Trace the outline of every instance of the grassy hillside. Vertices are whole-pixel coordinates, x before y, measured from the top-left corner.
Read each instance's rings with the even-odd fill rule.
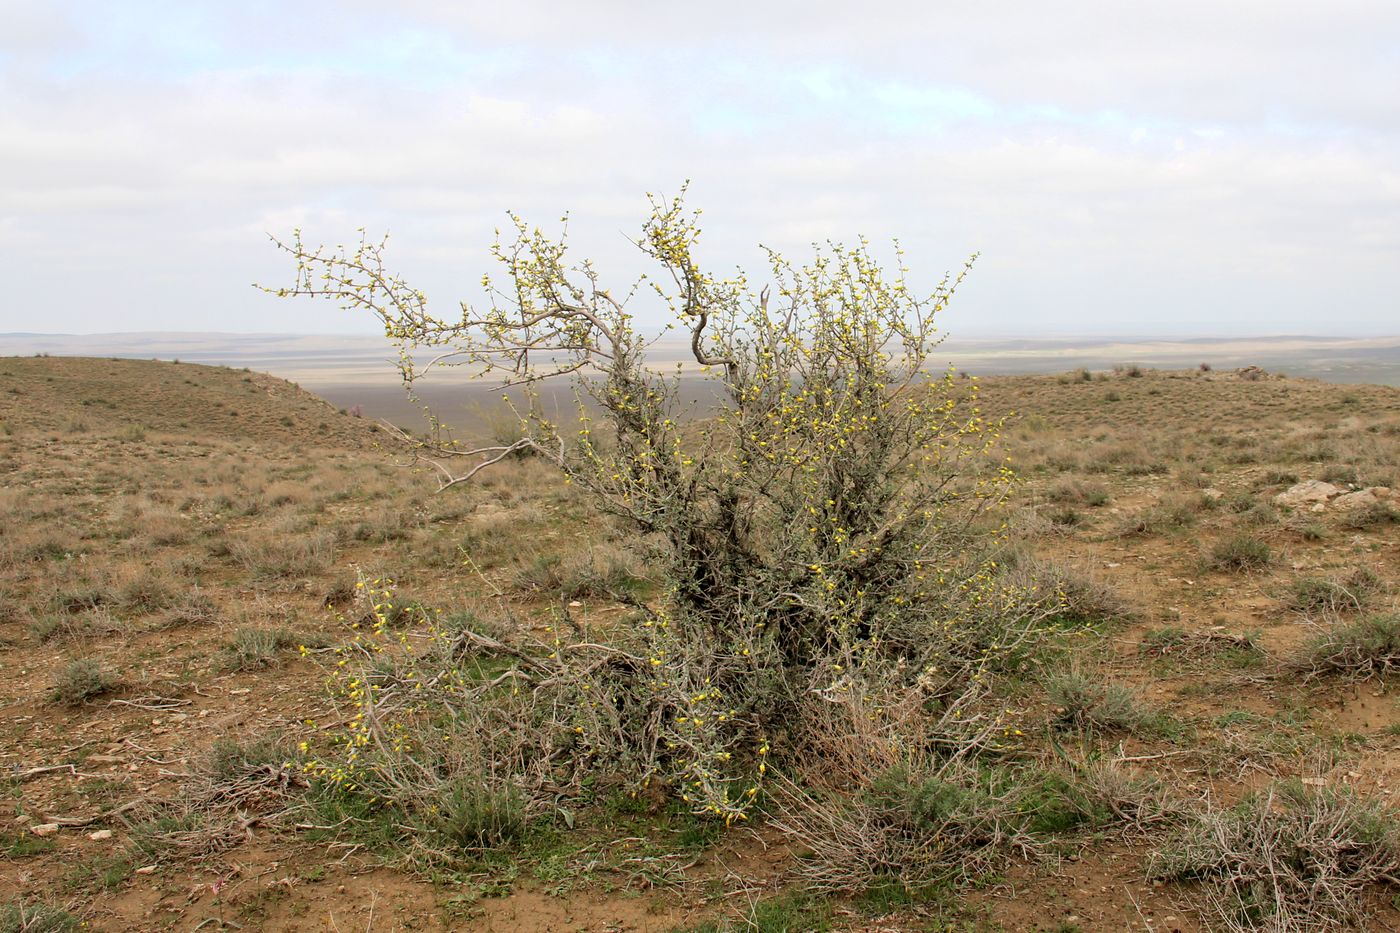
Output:
[[[357,596],[392,578],[398,607],[422,607],[437,627],[547,637],[565,610],[576,624],[603,635],[628,608],[610,594],[649,599],[658,591],[647,564],[613,521],[593,512],[539,462],[512,460],[478,484],[435,496],[436,483],[369,425],[286,383],[258,374],[189,364],[74,359],[0,358],[0,764],[11,800],[0,824],[0,930],[61,929],[65,916],[97,929],[1196,930],[1220,925],[1211,900],[1224,889],[1201,881],[1257,870],[1270,855],[1239,828],[1250,822],[1266,837],[1332,853],[1339,834],[1390,839],[1373,820],[1394,820],[1392,789],[1400,784],[1400,499],[1380,495],[1347,511],[1334,503],[1348,491],[1400,485],[1400,389],[1275,379],[1257,373],[1118,372],[984,380],[984,407],[1014,414],[1003,441],[1022,477],[1006,517],[1013,533],[1007,567],[1066,596],[1065,636],[1023,663],[1006,694],[1007,746],[1033,790],[1018,797],[1032,846],[1006,855],[970,886],[825,895],[806,890],[796,872],[813,853],[776,821],[728,829],[600,780],[590,801],[561,800],[510,839],[487,849],[467,847],[444,858],[436,824],[407,825],[310,784],[300,763],[330,750],[354,709],[325,689],[374,614]],[[1357,886],[1375,929],[1400,926],[1395,889],[1350,854],[1313,891]],[[413,609],[392,613],[389,626],[410,656],[429,657],[433,642]],[[454,655],[466,677],[509,683],[510,659],[480,649]],[[1277,497],[1307,479],[1337,486],[1321,509]],[[1198,865],[1202,832],[1227,842],[1219,865]],[[398,668],[381,664],[377,687],[390,690]]]
[[[54,357],[0,357],[0,422],[9,432],[112,435],[131,430],[201,438],[287,444],[309,442],[324,446],[362,446],[367,433],[361,426],[341,417],[327,402],[281,379],[246,370],[156,361]]]

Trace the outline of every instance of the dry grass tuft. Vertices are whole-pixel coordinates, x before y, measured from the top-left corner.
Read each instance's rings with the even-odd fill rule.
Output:
[[[1044,681],[1047,696],[1054,709],[1055,723],[1058,728],[1071,729],[1088,734],[1141,734],[1159,731],[1161,723],[1160,714],[1144,705],[1136,692],[1125,685],[1106,681],[1101,674],[1087,672],[1077,667],[1048,674]]]
[[[1335,674],[1363,678],[1400,669],[1400,613],[1390,613],[1333,625],[1315,636],[1304,648],[1295,667],[1311,675]]]
[[[1283,598],[1288,609],[1301,613],[1324,613],[1333,614],[1362,610],[1368,602],[1381,588],[1381,580],[1374,571],[1363,566],[1341,576],[1328,578],[1314,577],[1301,577],[1294,580]]]
[[[131,832],[133,848],[146,859],[157,860],[206,858],[231,849],[253,838],[254,826],[277,826],[302,807],[308,782],[296,764],[292,753],[274,740],[263,740],[244,746],[227,739],[217,743],[175,799],[146,801],[123,818]]]
[[[107,670],[96,659],[74,659],[60,671],[51,692],[52,702],[75,706],[81,705],[92,699],[115,690],[122,683],[119,675]]]
[[[780,782],[773,793],[779,809],[772,822],[787,836],[811,853],[798,865],[798,874],[810,889],[821,892],[859,893],[895,881],[911,892],[948,882],[959,883],[1000,868],[1013,850],[1028,855],[1039,847],[1025,828],[1026,819],[1017,810],[1014,793],[992,787],[969,765],[955,762],[924,773],[897,766],[879,775],[861,793],[816,796],[793,782]]]
[[[1147,872],[1152,879],[1200,883],[1207,911],[1225,930],[1306,933],[1336,929],[1341,924],[1364,922],[1366,890],[1378,884],[1396,885],[1400,867],[1400,833],[1394,812],[1347,790],[1311,789],[1299,784],[1285,784],[1228,810],[1206,810],[1151,855]]]

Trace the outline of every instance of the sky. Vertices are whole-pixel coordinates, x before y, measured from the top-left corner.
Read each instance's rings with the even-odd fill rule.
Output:
[[[300,227],[310,242],[351,242],[358,228],[391,235],[388,258],[445,313],[478,298],[494,232],[511,209],[550,229],[567,210],[575,255],[592,259],[618,292],[644,267],[629,242],[647,215],[646,193],[672,194],[689,178],[688,203],[704,212],[701,260],[718,270],[763,268],[762,243],[801,259],[814,241],[899,238],[916,281],[930,286],[976,251],[977,266],[945,316],[944,328],[963,336],[1318,334],[1356,336],[1400,334],[1400,3],[1315,0],[1013,3],[843,2],[434,2],[0,1],[0,332],[186,331],[372,333],[375,322],[321,303],[279,300],[252,287],[290,283],[292,266],[268,241]],[[637,303],[639,319],[659,323],[658,309]]]

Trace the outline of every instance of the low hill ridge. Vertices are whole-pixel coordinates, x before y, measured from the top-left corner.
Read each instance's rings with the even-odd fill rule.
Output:
[[[358,448],[369,444],[375,426],[336,409],[330,403],[288,381],[262,373],[217,366],[144,360],[40,356],[32,357],[0,357],[0,423],[8,433],[29,430],[110,433],[123,430],[227,440],[292,443]]]

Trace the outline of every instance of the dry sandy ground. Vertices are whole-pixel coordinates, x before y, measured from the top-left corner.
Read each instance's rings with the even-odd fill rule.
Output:
[[[0,358],[0,765],[9,802],[0,818],[0,904],[54,907],[100,930],[288,929],[675,930],[747,916],[794,891],[794,852],[761,826],[680,844],[689,825],[647,815],[586,814],[567,850],[459,872],[421,872],[300,810],[299,777],[275,763],[239,772],[216,754],[270,740],[315,743],[341,714],[324,691],[324,647],[347,637],[325,605],[339,605],[360,572],[390,575],[422,601],[454,611],[478,607],[484,578],[529,617],[552,602],[535,571],[546,558],[577,554],[582,540],[626,548],[539,465],[528,462],[461,494],[434,496],[431,477],[404,464],[381,432],[284,382],[255,373],[166,363]],[[1284,778],[1355,789],[1388,803],[1400,785],[1400,711],[1389,675],[1301,677],[1294,661],[1319,629],[1395,609],[1400,580],[1400,522],[1275,507],[1274,497],[1301,479],[1329,479],[1343,486],[1394,486],[1400,475],[1400,389],[1183,372],[1097,378],[1011,377],[986,380],[986,407],[1019,413],[1005,441],[1025,480],[1014,507],[1016,529],[1038,556],[1110,589],[1129,611],[1094,628],[1077,663],[1127,688],[1174,725],[1161,732],[1086,738],[1088,750],[1159,778],[1180,801],[1228,804]],[[919,904],[835,900],[763,930],[1202,930],[1200,889],[1146,881],[1143,862],[1160,838],[1150,826],[1141,834],[1087,830],[1058,838],[1041,860],[1020,862],[982,886]],[[1371,579],[1358,605],[1301,605],[1299,580],[1352,581]],[[1269,560],[1244,570],[1211,563],[1215,545],[1243,535],[1268,547]],[[1030,684],[1021,709],[1029,742],[1044,740],[1055,712]],[[114,678],[103,690],[63,703],[77,661]],[[1390,890],[1371,891],[1377,929],[1400,929]],[[457,544],[476,547],[483,577],[461,570]],[[668,846],[685,853],[680,872],[656,869]]]

